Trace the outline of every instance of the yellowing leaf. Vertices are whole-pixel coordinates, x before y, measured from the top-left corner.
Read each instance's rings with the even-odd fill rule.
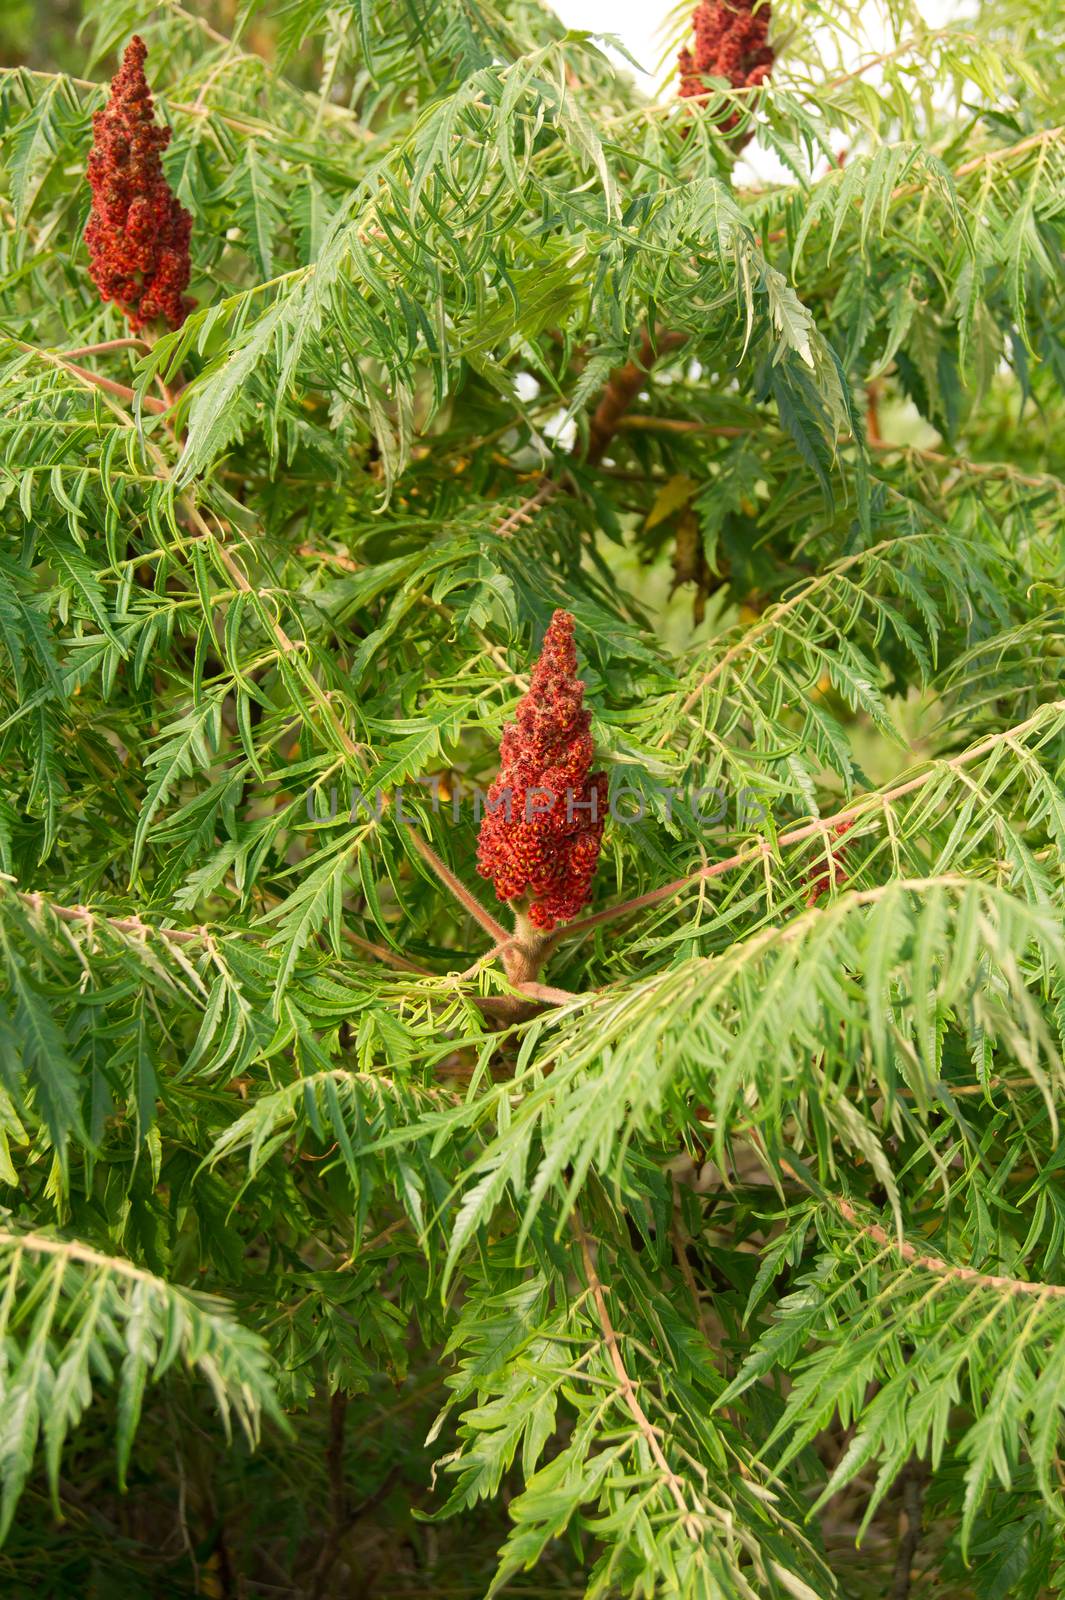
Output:
[[[694,480],[682,473],[670,478],[659,491],[654,504],[646,520],[645,527],[649,531],[685,504],[691,497],[697,486]]]

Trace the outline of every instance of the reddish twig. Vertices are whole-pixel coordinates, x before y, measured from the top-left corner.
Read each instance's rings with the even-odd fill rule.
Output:
[[[342,936],[356,948],[399,970],[418,976],[428,977],[437,976],[430,969],[418,964],[387,948],[366,939],[345,928]]]
[[[1042,145],[1047,145],[1065,135],[1065,123],[1031,135],[1010,146],[999,148],[969,160],[953,170],[952,177],[957,180],[989,166],[1025,153]],[[897,186],[890,195],[892,201],[922,192],[924,185],[917,183]]]
[[[132,337],[119,338],[60,352],[54,352],[64,361],[87,356],[106,353],[118,350],[135,349],[143,353],[150,353],[151,345],[142,338],[131,336]]]
[[[104,354],[116,351],[133,350],[145,354],[150,353],[153,341],[133,336],[124,338],[118,338],[93,345],[88,345],[59,353],[63,361],[69,365],[72,358]],[[144,404],[151,410],[161,413],[172,408],[183,385],[180,381],[173,391],[157,373],[154,380],[162,396],[162,402],[145,399]],[[77,368],[78,373],[83,373],[84,369]],[[102,387],[111,380],[104,380]]]
[[[430,868],[455,898],[496,942],[509,942],[510,938],[503,926],[489,913],[446,865],[423,837],[412,827],[409,835],[415,848]]]
[[[529,998],[546,1004],[561,1005],[576,1001],[585,1001],[594,997],[594,991],[577,993],[560,989],[534,981],[525,981],[517,985],[521,993]]]
[[[907,1241],[890,1234],[878,1224],[863,1222],[853,1205],[843,1197],[834,1197],[834,1204],[844,1221],[881,1248],[891,1250],[909,1264],[958,1282],[1001,1291],[1013,1296],[1037,1296],[1049,1299],[1065,1299],[1065,1286],[1018,1279],[1004,1275],[983,1273],[968,1267],[954,1264],[939,1257],[924,1254]]]
[[[931,766],[926,771],[887,790],[872,793],[827,818],[815,819],[780,835],[775,844],[778,850],[820,834],[826,835],[843,824],[858,820],[865,814],[921,789],[944,769],[956,771],[989,753],[998,746],[1019,738],[1039,725],[1050,711],[1065,712],[1065,700],[1047,703],[1023,723],[995,735],[957,756]],[[770,854],[773,848],[767,840],[761,838],[741,851],[622,904],[576,920],[557,931],[556,938],[567,938],[663,902],[700,882],[715,878]]]
[[[592,1295],[605,1346],[616,1378],[621,1397],[647,1445],[690,1535],[698,1537],[698,1522],[687,1503],[682,1481],[671,1467],[662,1450],[658,1434],[640,1403],[636,1387],[625,1366],[607,1305],[604,1289],[592,1257],[589,1241],[578,1212],[574,1209],[569,1220],[579,1246],[586,1280]]]
[[[167,942],[179,945],[197,942],[209,942],[211,936],[205,926],[194,929],[172,929],[144,923],[137,915],[125,917],[112,917],[83,905],[70,906],[59,904],[48,899],[40,891],[15,891],[16,898],[29,909],[38,915],[45,909],[61,921],[86,926],[91,930],[94,925],[101,922],[118,933],[139,938],[155,935]]]
[[[518,507],[504,517],[492,530],[495,537],[508,538],[525,526],[531,523],[537,511],[559,492],[560,485],[554,480],[544,477],[536,491],[520,503]]]
[[[317,560],[346,572],[355,573],[362,570],[361,564],[344,553],[321,549],[309,543],[303,543],[296,548],[296,554],[304,558]]]
[[[109,916],[83,905],[69,906],[51,901],[38,891],[14,891],[17,899],[37,915],[46,910],[62,922],[86,927],[90,931],[101,923],[118,934],[143,939],[154,936],[169,944],[181,946],[197,943],[210,944],[213,936],[206,926],[188,929],[169,928],[146,923],[138,916]],[[400,970],[422,977],[432,977],[436,974],[398,954],[345,929],[344,936],[353,946]]]
[[[169,408],[165,403],[152,396],[144,395],[138,396],[133,389],[67,360],[64,356],[40,349],[32,345],[13,340],[16,347],[43,360],[58,369],[69,373],[90,387],[94,387],[106,394],[133,404],[139,399],[144,408],[155,414],[164,415]]]

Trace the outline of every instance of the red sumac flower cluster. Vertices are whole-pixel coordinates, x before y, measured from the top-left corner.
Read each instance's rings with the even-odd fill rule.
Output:
[[[573,615],[561,610],[554,612],[528,692],[517,707],[516,721],[506,728],[501,741],[501,769],[489,792],[479,837],[478,872],[492,881],[500,901],[528,899],[527,915],[535,925],[549,932],[558,921],[573,918],[588,901],[599,855],[607,802],[607,775],[590,771],[594,755],[589,712],[583,706],[584,683],[577,678]]]
[[[183,294],[190,278],[190,239],[192,219],[173,194],[163,173],[160,154],[170,142],[171,129],[155,124],[152,98],[144,72],[146,45],[135,35],[126,49],[120,69],[112,81],[108,105],[93,117],[94,140],[86,171],[94,199],[85,235],[93,280],[103,300],[116,302],[136,332],[152,322],[163,321],[173,330],[181,326],[194,303]]]
[[[694,50],[682,49],[677,60],[680,80],[679,95],[686,98],[705,96],[711,92],[704,79],[714,77],[724,79],[734,88],[752,88],[763,84],[771,72],[775,59],[775,52],[768,42],[771,9],[768,0],[761,4],[754,0],[702,0],[693,13]],[[721,128],[728,132],[739,120],[739,113],[732,113]]]

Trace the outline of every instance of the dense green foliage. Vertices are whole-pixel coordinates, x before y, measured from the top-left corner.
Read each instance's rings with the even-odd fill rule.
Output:
[[[775,73],[766,93],[646,105],[591,38],[567,33],[536,0],[245,0],[236,13],[89,0],[81,77],[17,68],[3,73],[4,229],[0,252],[0,1204],[0,1584],[7,1596],[129,1597],[552,1594],[811,1600],[924,1593],[989,1600],[1065,1595],[1065,1192],[1059,1136],[1064,1074],[1065,644],[1065,9],[1008,0],[933,32],[910,0],[892,0],[889,54],[847,72],[832,57],[853,21],[845,1],[774,7]],[[614,799],[591,914],[552,953],[543,1003],[517,1007],[487,933],[414,842],[424,837],[486,910],[507,919],[475,872],[475,804],[553,608],[572,611],[596,740]],[[192,213],[195,311],[177,334],[99,351],[127,329],[92,289],[84,246],[91,116],[130,34],[144,35],[174,190]],[[790,181],[745,189],[733,173],[752,116]],[[642,346],[653,370],[618,387]]]

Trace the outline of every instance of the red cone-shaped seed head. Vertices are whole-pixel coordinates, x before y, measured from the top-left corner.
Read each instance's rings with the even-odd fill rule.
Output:
[[[729,81],[734,88],[754,88],[766,82],[776,56],[767,42],[771,7],[768,3],[755,7],[755,0],[700,0],[693,15],[694,50],[683,48],[678,56],[679,96],[687,98],[705,96],[709,92],[703,79],[715,76]],[[739,120],[739,113],[733,113],[720,127],[727,133]]]
[[[143,41],[135,35],[127,46],[120,70],[112,81],[108,105],[93,117],[94,139],[86,173],[92,192],[92,207],[85,235],[91,274],[102,299],[116,302],[136,331],[157,320],[174,329],[180,327],[194,304],[182,294],[191,276],[189,246],[192,219],[172,193],[163,172],[159,153],[170,143],[170,129],[155,125],[152,99],[143,69],[147,51]]]
[[[590,772],[595,747],[589,731],[590,714],[583,706],[583,683],[577,679],[573,615],[556,610],[545,636],[529,689],[501,740],[501,769],[488,794],[478,842],[478,872],[492,881],[501,902],[527,897],[529,920],[546,931],[578,914],[589,900],[600,849],[607,802],[606,774]]]

